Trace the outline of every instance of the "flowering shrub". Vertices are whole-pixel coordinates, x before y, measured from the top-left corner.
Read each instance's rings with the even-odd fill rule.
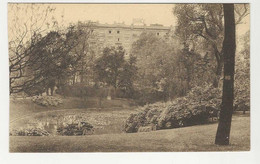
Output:
[[[59,106],[57,105],[62,104],[62,100],[60,98],[51,96],[34,96],[33,98],[32,96],[32,101],[37,104],[39,105],[46,106]]]
[[[68,116],[60,118],[59,120],[60,124],[58,124],[57,131],[58,134],[61,135],[69,135],[67,136],[76,135],[86,135],[93,134],[93,126],[89,123],[85,121],[84,117],[76,115],[68,115]]]
[[[47,136],[50,134],[47,131],[41,128],[37,128],[39,127],[35,128],[31,127],[32,128],[25,128],[17,130],[12,130],[10,133],[10,135],[17,136]]]
[[[86,122],[80,122],[78,123],[73,123],[59,126],[57,129],[58,134],[63,135],[71,136],[72,135],[86,135],[93,134],[93,126],[90,124]]]
[[[213,117],[217,117],[220,108],[221,98],[221,93],[219,89],[211,86],[206,86],[204,87],[196,87],[191,90],[187,95],[188,96],[178,98],[171,102],[163,103],[157,103],[145,106],[139,109],[142,111],[136,114],[131,114],[129,118],[126,121],[125,127],[125,131],[129,133],[132,132],[137,132],[139,128],[144,126],[151,125],[156,125],[156,129],[176,128],[181,127],[188,126],[205,123],[209,121],[209,118]]]

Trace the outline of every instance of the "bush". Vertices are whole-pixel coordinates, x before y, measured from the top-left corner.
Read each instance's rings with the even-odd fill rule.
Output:
[[[72,136],[73,135],[88,135],[93,134],[93,127],[90,123],[86,122],[84,117],[81,115],[67,115],[69,116],[64,116],[60,117],[59,121],[57,128],[57,133],[60,135]]]
[[[140,127],[151,125],[156,125],[156,129],[160,129],[175,128],[194,125],[199,124],[207,123],[211,117],[217,117],[220,107],[221,100],[221,96],[220,90],[211,86],[207,86],[203,87],[196,87],[191,90],[187,95],[188,96],[178,98],[171,102],[161,103],[157,103],[145,106],[139,109],[142,111],[136,114],[131,114],[129,118],[126,121],[125,127],[125,131],[129,133],[133,132],[137,132]]]
[[[35,128],[31,127],[32,128],[27,128],[16,130],[11,131],[10,134],[10,135],[15,136],[47,136],[50,134],[47,131],[41,128],[37,128],[39,127]]]
[[[237,111],[249,111],[250,109],[250,97],[246,95],[238,95],[240,96],[236,96],[234,103],[234,110]]]
[[[59,98],[51,96],[34,96],[32,99],[33,102],[39,105],[44,106],[59,106],[57,105],[62,104],[62,100]]]
[[[57,128],[57,130],[58,134],[63,135],[69,136],[76,135],[86,135],[93,134],[93,126],[90,124],[86,122],[78,122],[80,123],[75,123],[67,124],[64,126],[62,125]]]

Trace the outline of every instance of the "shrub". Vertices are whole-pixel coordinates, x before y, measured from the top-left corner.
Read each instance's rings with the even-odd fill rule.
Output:
[[[93,126],[90,124],[86,122],[78,122],[80,123],[75,123],[67,124],[64,126],[62,125],[57,128],[57,130],[58,134],[63,135],[69,136],[76,135],[86,135],[93,134]]]
[[[36,127],[38,128],[36,128],[33,127],[29,128],[25,128],[17,130],[12,130],[10,133],[10,135],[15,136],[47,136],[50,134],[47,131],[41,128]]]
[[[59,106],[57,105],[62,104],[62,100],[59,98],[51,96],[34,96],[32,99],[33,102],[39,105],[44,106]]]
[[[69,116],[64,116],[60,117],[58,123],[59,121],[57,128],[57,134],[62,135],[70,136],[73,135],[88,135],[93,134],[93,127],[90,123],[86,122],[84,117],[81,115],[67,115]]]
[[[145,106],[139,109],[142,111],[136,114],[131,114],[129,118],[126,120],[125,127],[125,131],[129,133],[133,132],[137,132],[140,127],[151,125],[156,125],[156,129],[160,129],[175,128],[194,125],[199,124],[207,123],[211,117],[216,117],[216,113],[218,113],[220,106],[221,100],[221,96],[220,90],[211,86],[207,86],[203,87],[196,87],[191,90],[187,95],[188,96],[178,98],[171,102],[161,103],[157,103]]]

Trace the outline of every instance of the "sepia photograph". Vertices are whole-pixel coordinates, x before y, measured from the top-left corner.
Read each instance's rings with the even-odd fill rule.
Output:
[[[250,13],[251,5],[247,3],[135,3],[42,3],[24,3],[8,2],[7,7],[7,15],[9,75],[9,153],[53,153],[65,152],[70,153],[109,152],[249,152],[251,148],[250,99]]]

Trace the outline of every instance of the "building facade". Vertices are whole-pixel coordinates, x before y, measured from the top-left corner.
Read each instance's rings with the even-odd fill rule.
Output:
[[[106,47],[116,46],[122,46],[126,51],[126,55],[129,55],[133,42],[135,42],[143,32],[152,33],[157,36],[160,37],[168,37],[171,29],[171,27],[166,27],[162,25],[158,24],[152,24],[148,26],[143,23],[135,22],[134,23],[130,25],[126,25],[123,23],[105,24],[101,24],[97,22],[93,22],[92,24],[91,22],[92,36],[89,41],[91,45],[95,45],[98,49],[102,49]]]

